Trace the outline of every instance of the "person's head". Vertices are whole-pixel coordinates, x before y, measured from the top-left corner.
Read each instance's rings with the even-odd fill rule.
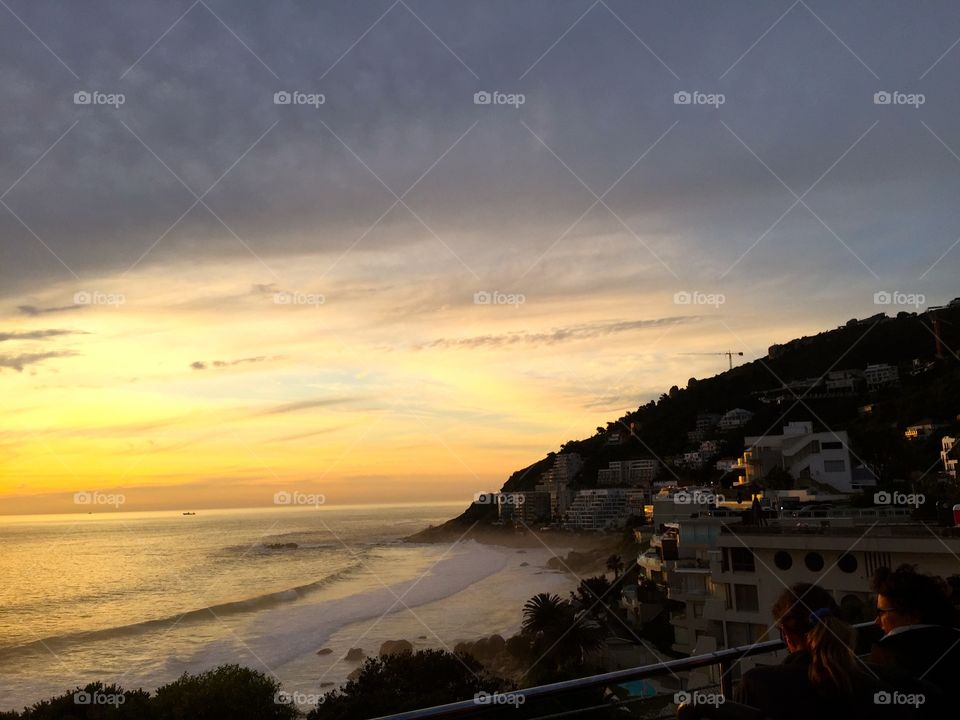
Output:
[[[873,590],[877,595],[877,614],[875,622],[887,633],[899,627],[918,624],[951,625],[953,610],[948,594],[946,585],[940,578],[918,573],[913,565],[902,565],[894,571],[887,568],[879,568],[874,575],[871,585]]]
[[[853,650],[855,643],[855,630],[839,617],[839,608],[832,596],[820,586],[807,583],[798,583],[783,591],[773,606],[773,614],[789,652],[808,651],[812,660],[807,674],[814,687],[825,691],[849,694],[853,692],[855,680],[862,674]]]

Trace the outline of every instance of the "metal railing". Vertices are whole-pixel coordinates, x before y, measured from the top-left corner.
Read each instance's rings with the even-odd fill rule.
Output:
[[[528,701],[557,697],[571,692],[615,686],[631,682],[710,667],[717,667],[720,675],[720,690],[724,697],[732,697],[734,681],[732,667],[743,658],[775,652],[785,649],[783,640],[772,640],[689,657],[672,660],[523,689],[508,693],[513,697],[523,697],[523,705]],[[409,711],[381,717],[375,720],[419,720],[423,719],[472,718],[490,714],[492,706],[472,699]],[[853,625],[861,634],[861,642],[878,628],[872,621]],[[646,696],[645,700],[651,700],[655,696]]]

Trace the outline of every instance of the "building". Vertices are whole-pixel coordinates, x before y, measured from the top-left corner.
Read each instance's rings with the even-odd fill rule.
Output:
[[[960,460],[960,445],[955,437],[945,436],[941,440],[942,447],[941,454],[941,459],[944,466],[944,471],[953,479],[958,479],[958,460]]]
[[[779,468],[788,472],[794,478],[800,480],[807,479],[827,484],[841,492],[853,492],[852,471],[847,433],[843,431],[815,433],[811,422],[789,422],[783,429],[783,433],[779,435],[749,436],[744,439],[745,449],[741,462],[745,470],[745,482],[761,482],[772,469]]]
[[[868,389],[874,390],[899,383],[899,372],[897,367],[889,364],[871,364],[866,367],[864,374]]]
[[[859,370],[836,370],[828,372],[825,384],[828,392],[836,394],[856,394],[862,391],[866,384],[864,372]]]
[[[906,439],[912,440],[929,437],[938,426],[930,421],[925,421],[907,427],[904,433]]]
[[[725,431],[735,429],[743,426],[753,417],[753,413],[744,409],[736,408],[724,414],[719,423],[720,429]]]
[[[630,514],[639,507],[641,516],[644,500],[643,491],[618,488],[609,488],[605,489],[586,489],[577,491],[563,517],[563,527],[585,530],[598,530],[622,528]]]
[[[549,492],[541,491],[523,491],[525,492],[505,493],[499,494],[498,515],[501,522],[519,525],[538,526],[544,522],[549,522],[551,518],[551,496]]]
[[[638,486],[652,482],[659,470],[659,461],[653,458],[643,458],[632,460],[614,461],[608,462],[608,468],[598,470],[597,484],[601,486]]]
[[[580,455],[576,453],[563,453],[555,456],[552,467],[543,474],[540,481],[535,487],[536,491],[550,493],[551,517],[555,519],[561,518],[569,505],[572,494],[572,484],[583,465],[583,461]]]
[[[722,417],[719,413],[701,413],[697,415],[695,429],[706,432],[714,429],[720,421]]]

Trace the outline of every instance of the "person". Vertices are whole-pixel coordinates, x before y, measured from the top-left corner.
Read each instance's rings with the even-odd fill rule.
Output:
[[[838,606],[829,592],[819,586],[807,583],[798,583],[783,591],[773,606],[773,615],[789,654],[780,665],[753,668],[744,674],[734,698],[735,702],[756,708],[763,716],[776,720],[796,720],[823,717],[843,717],[849,720],[878,717],[874,696],[882,687],[875,674],[854,655],[856,631],[840,618]]]
[[[940,578],[919,573],[913,565],[903,565],[893,571],[888,568],[878,568],[872,580],[872,590],[877,593],[877,613],[875,621],[884,632],[883,637],[875,643],[871,651],[871,662],[879,667],[900,672],[910,677],[930,683],[946,694],[950,691],[960,672],[960,631],[956,627],[955,611],[949,597],[946,584]]]

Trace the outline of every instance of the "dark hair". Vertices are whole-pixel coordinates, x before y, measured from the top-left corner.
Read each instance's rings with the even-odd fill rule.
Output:
[[[864,674],[854,653],[856,634],[854,629],[839,617],[839,607],[829,592],[819,586],[807,583],[797,583],[782,592],[773,607],[773,615],[781,629],[804,646],[812,657],[807,676],[817,690],[849,696],[854,693],[858,682]]]
[[[954,613],[946,583],[939,577],[918,573],[914,565],[903,564],[894,571],[884,567],[877,569],[871,582],[872,590],[888,599],[896,610],[904,614],[915,615],[920,623],[942,625],[953,625]]]

